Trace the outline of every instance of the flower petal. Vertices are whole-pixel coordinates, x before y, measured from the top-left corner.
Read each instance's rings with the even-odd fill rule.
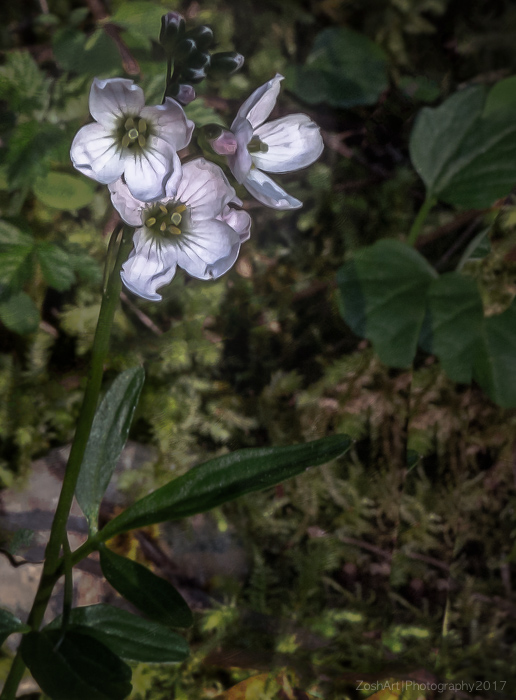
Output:
[[[154,130],[156,136],[170,144],[177,152],[188,145],[195,125],[193,121],[189,120],[180,104],[171,98],[166,98],[164,104],[144,107],[140,112],[140,116],[151,124]]]
[[[207,266],[205,276],[203,279],[217,279],[228,271],[235,263],[240,251],[241,241],[239,240],[234,243],[229,254],[225,257],[220,259],[215,263]]]
[[[324,146],[318,125],[306,115],[296,113],[260,126],[254,134],[269,147],[267,152],[257,152],[252,154],[252,159],[257,168],[270,172],[279,173],[294,171],[307,166],[314,162],[321,154]]]
[[[121,152],[117,149],[114,139],[101,124],[93,123],[81,128],[73,140],[70,152],[70,157],[75,168],[85,175],[104,184],[113,182],[120,177],[124,169],[124,161]]]
[[[229,225],[238,235],[241,243],[249,239],[250,238],[251,218],[248,213],[240,209],[234,209],[230,207],[226,207],[220,217],[220,219]]]
[[[117,181],[109,185],[109,190],[111,194],[111,200],[113,205],[120,215],[123,221],[132,226],[142,226],[142,212],[145,207],[145,202],[139,200],[134,198],[122,178],[119,178]]]
[[[235,245],[240,243],[238,234],[227,224],[222,221],[212,219],[199,222],[189,232],[184,232],[177,242],[177,264],[192,276],[201,279],[208,279],[212,277],[208,271],[210,267],[231,256],[232,250]],[[233,260],[226,269],[230,268]]]
[[[302,206],[301,202],[287,193],[270,178],[257,168],[253,168],[246,179],[243,184],[250,193],[259,201],[264,204],[277,210],[281,210],[296,209]]]
[[[225,206],[235,197],[235,193],[220,167],[202,158],[198,158],[185,164],[182,169],[183,176],[177,191],[177,200],[188,206],[192,222],[197,222],[208,219],[213,219],[220,214]]]
[[[163,197],[165,181],[170,176],[172,168],[176,169],[178,165],[178,159],[174,158],[175,150],[168,142],[154,136],[149,139],[142,154],[127,154],[124,161],[125,168],[124,173],[126,182],[132,195],[137,199],[144,201],[150,201]]]
[[[147,237],[143,229],[139,229],[135,232],[133,240],[135,246],[128,259],[122,266],[121,277],[124,284],[129,290],[141,297],[150,301],[159,301],[163,298],[155,291],[160,287],[170,282],[174,277],[177,265],[176,246],[163,243],[159,245],[151,238]]]
[[[237,144],[237,149],[235,154],[231,154],[227,156],[227,162],[234,176],[239,183],[243,182],[247,176],[252,166],[252,161],[250,153],[248,151],[247,146],[253,135],[253,129],[249,122],[245,119],[237,120],[233,123],[233,131]]]
[[[131,80],[119,78],[101,80],[94,78],[90,91],[89,104],[90,113],[95,120],[110,130],[121,116],[137,116],[144,106],[145,102],[143,90]]]
[[[177,190],[182,178],[182,167],[180,159],[175,150],[172,155],[172,165],[173,167],[172,172],[166,181],[164,186],[165,192],[165,199],[175,199],[177,192]]]
[[[247,119],[254,129],[264,122],[270,114],[276,102],[280,87],[280,82],[285,78],[281,75],[276,73],[276,76],[253,92],[249,98],[245,101],[239,110],[237,117],[233,123],[231,130],[234,132],[237,120],[240,118]]]

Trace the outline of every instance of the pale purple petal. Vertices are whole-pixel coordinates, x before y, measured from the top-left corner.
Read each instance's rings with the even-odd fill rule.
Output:
[[[296,209],[302,206],[301,202],[287,193],[270,178],[257,168],[253,168],[246,179],[243,184],[250,193],[259,201],[264,204],[277,210],[281,210]]]
[[[94,119],[108,129],[112,128],[121,117],[137,116],[145,105],[143,90],[131,80],[119,78],[101,80],[94,78],[90,91],[89,106],[90,112]]]
[[[233,133],[237,142],[237,150],[235,154],[227,155],[227,162],[237,182],[242,183],[247,176],[252,166],[252,161],[250,153],[248,151],[247,146],[253,135],[253,128],[247,120],[243,119],[240,120],[236,119],[233,125]]]
[[[124,162],[121,151],[118,150],[112,137],[101,124],[93,123],[80,128],[71,145],[70,156],[74,167],[85,175],[104,184],[111,183],[120,177],[124,170]]]
[[[150,201],[164,197],[165,180],[169,178],[174,161],[177,169],[178,160],[173,158],[175,151],[170,144],[156,137],[152,137],[147,140],[146,149],[140,154],[126,156],[124,176],[131,193],[135,198],[144,201]]]
[[[247,119],[253,128],[257,127],[265,121],[270,114],[276,102],[280,87],[280,82],[284,79],[282,75],[278,74],[273,78],[253,92],[249,98],[245,101],[239,110],[237,117],[233,123],[231,130],[234,132],[234,128],[238,119]]]
[[[231,227],[238,234],[241,243],[249,239],[250,235],[251,221],[250,215],[246,212],[240,209],[234,209],[230,207],[226,207],[219,218]]]
[[[237,140],[234,134],[227,130],[223,130],[219,136],[210,141],[210,144],[214,152],[219,155],[226,156],[235,154],[238,146]]]
[[[281,173],[298,170],[311,164],[321,155],[324,146],[319,127],[305,114],[295,114],[270,122],[259,127],[255,132],[259,139],[268,146],[268,152],[257,152],[252,154],[252,159],[257,168],[268,172]]]
[[[187,118],[181,105],[171,98],[166,98],[164,104],[160,105],[144,107],[141,111],[140,116],[151,124],[156,136],[165,141],[177,151],[181,150],[189,144],[195,124]]]
[[[142,212],[145,207],[145,202],[135,199],[131,194],[126,184],[121,177],[117,181],[109,185],[109,189],[111,194],[111,200],[113,205],[120,215],[123,221],[132,226],[142,226]]]
[[[172,164],[173,168],[171,174],[165,183],[165,200],[174,199],[176,196],[178,187],[182,177],[182,167],[180,159],[175,150],[172,154]]]
[[[135,246],[128,259],[122,266],[121,277],[124,284],[130,291],[139,296],[150,301],[159,301],[163,298],[155,291],[171,281],[175,274],[177,262],[176,245],[159,244],[153,239],[146,236],[144,229],[139,229],[135,232],[133,240]]]
[[[203,279],[217,279],[228,271],[234,264],[240,251],[241,241],[239,240],[232,245],[229,255],[220,259],[216,262],[207,266]]]
[[[192,276],[201,279],[208,279],[212,276],[208,272],[209,267],[230,256],[234,245],[240,243],[238,234],[226,223],[213,219],[200,222],[191,230],[182,234],[178,239],[177,250],[177,264]]]
[[[202,158],[198,158],[183,165],[183,176],[177,191],[177,200],[188,206],[192,222],[196,222],[208,219],[213,219],[221,213],[223,209],[236,195],[220,167]]]

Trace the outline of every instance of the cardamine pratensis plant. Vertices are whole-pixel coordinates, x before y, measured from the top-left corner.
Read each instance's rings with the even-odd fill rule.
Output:
[[[107,256],[103,296],[91,357],[90,372],[34,603],[25,624],[7,611],[0,611],[0,631],[2,641],[12,633],[22,632],[22,640],[0,696],[1,700],[13,700],[26,666],[45,694],[53,700],[121,700],[131,694],[131,670],[125,661],[178,662],[188,655],[187,643],[174,629],[191,625],[192,613],[174,586],[145,567],[108,549],[104,543],[118,533],[203,512],[241,495],[273,485],[343,454],[352,442],[345,436],[332,436],[306,444],[277,448],[244,449],[206,462],[133,504],[99,530],[98,521],[100,504],[127,436],[144,380],[142,367],[131,368],[117,377],[99,404],[104,360],[108,352],[110,331],[122,284],[133,293],[149,301],[162,300],[158,290],[172,280],[178,266],[197,279],[210,281],[226,273],[237,259],[241,245],[250,237],[251,219],[223,170],[208,158],[225,156],[231,176],[262,204],[279,210],[300,208],[301,202],[284,191],[269,175],[298,170],[316,161],[324,147],[318,126],[307,116],[298,114],[267,122],[278,96],[282,76],[278,74],[246,98],[229,131],[210,124],[198,135],[206,156],[182,161],[179,153],[189,146],[195,127],[182,108],[196,97],[193,86],[213,74],[228,75],[242,67],[244,57],[234,52],[212,53],[213,33],[206,25],[187,30],[183,16],[173,12],[163,15],[159,40],[168,57],[163,100],[160,105],[146,106],[143,90],[130,79],[93,79],[88,105],[94,122],[82,127],[73,140],[70,157],[76,170],[109,187],[112,203],[123,222],[112,234]],[[101,568],[107,581],[143,614],[144,618],[106,604],[73,608],[73,567],[95,550],[100,553]],[[89,538],[75,552],[70,549],[67,536],[67,522],[74,493],[89,523]],[[56,583],[64,576],[63,614],[42,628],[43,618]]]

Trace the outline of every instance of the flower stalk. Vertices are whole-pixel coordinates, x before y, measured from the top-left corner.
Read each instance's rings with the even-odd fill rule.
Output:
[[[63,482],[62,488],[45,553],[45,561],[38,589],[27,623],[35,631],[39,629],[56,582],[64,572],[60,564],[60,554],[62,546],[66,547],[66,527],[78,477],[98,402],[102,381],[104,365],[108,350],[113,319],[120,296],[122,285],[120,270],[132,245],[132,228],[124,226],[115,264],[103,296],[93,345],[89,375]],[[14,700],[18,686],[25,670],[25,665],[18,650],[0,696],[0,700]],[[111,237],[116,237],[120,231],[116,228]]]

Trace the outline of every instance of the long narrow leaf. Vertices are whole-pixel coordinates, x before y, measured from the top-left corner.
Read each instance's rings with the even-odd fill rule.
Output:
[[[152,663],[167,663],[183,661],[188,655],[188,645],[183,637],[162,624],[144,619],[122,609],[106,604],[99,604],[75,608],[71,611],[68,629],[75,629],[83,634],[93,637],[105,645],[119,657],[133,661]],[[44,630],[59,629],[62,622],[61,615],[50,623]]]
[[[193,616],[187,604],[178,591],[165,579],[156,575],[143,565],[115,553],[102,544],[100,551],[100,562],[103,574],[108,582],[125,598],[150,618],[171,627],[190,627],[193,622]]]
[[[209,461],[192,469],[186,474],[176,479],[140,500],[114,519],[102,530],[101,537],[105,540],[121,532],[169,520],[175,520],[208,510],[247,493],[264,489],[284,481],[305,471],[308,467],[321,465],[343,454],[350,448],[352,441],[348,436],[338,435],[295,446],[243,449]]]
[[[76,498],[88,521],[91,529],[95,529],[98,518],[100,504],[111,478],[117,462],[126,441],[133,416],[145,378],[144,371],[140,366],[127,370],[117,377],[105,395],[96,413],[83,461],[76,489]]]
[[[53,700],[110,700],[124,700],[131,692],[131,669],[106,646],[92,637],[69,630],[62,638],[60,630],[51,631],[31,632],[24,637],[20,647],[23,660],[42,690]]]

